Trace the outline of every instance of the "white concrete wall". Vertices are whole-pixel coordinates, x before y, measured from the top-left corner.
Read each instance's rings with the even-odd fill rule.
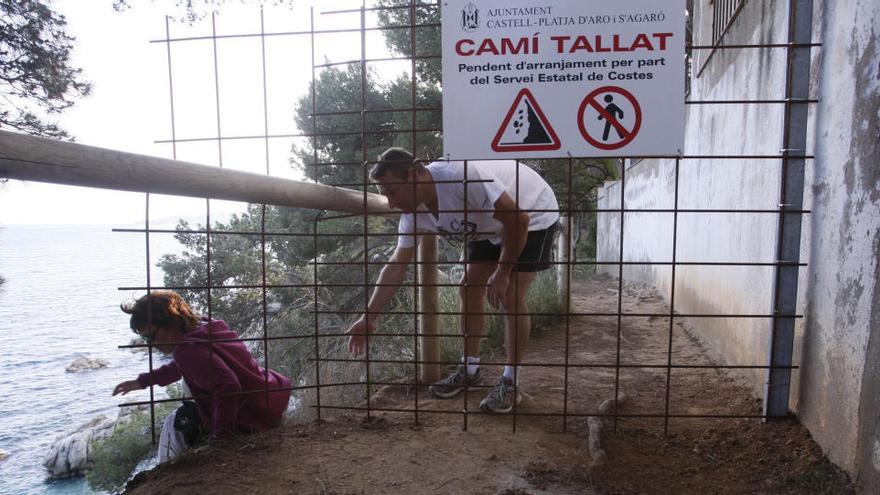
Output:
[[[880,61],[877,33],[880,22],[880,2],[827,2],[815,0],[813,38],[825,46],[814,50],[812,92],[822,100],[812,107],[807,149],[817,157],[808,161],[804,204],[813,213],[805,217],[801,261],[810,265],[800,271],[799,310],[806,317],[797,325],[796,356],[802,368],[794,373],[791,406],[832,460],[855,475],[867,493],[880,493],[880,301],[878,257],[880,250]],[[780,160],[684,160],[680,164],[679,208],[776,209],[779,196]],[[776,155],[782,144],[783,105],[690,105],[687,112],[685,155],[722,154]],[[777,216],[765,214],[679,214],[676,261],[774,261]],[[706,51],[696,58],[690,100],[779,99],[784,95],[785,53],[783,49]],[[682,313],[769,313],[771,305],[773,267],[680,267],[676,268],[675,308]],[[706,344],[730,364],[766,364],[770,321],[759,319],[701,319],[688,322]],[[780,43],[787,38],[787,1],[748,1],[725,39],[725,44]],[[626,170],[626,208],[671,208],[674,194],[674,162],[653,160],[635,163]],[[670,261],[672,222],[669,214],[632,213],[625,216],[624,260]],[[620,218],[618,213],[600,213],[596,258],[615,262],[619,255]],[[669,298],[670,267],[636,267],[625,269],[625,278],[652,283]],[[707,44],[712,17],[708,0],[696,0],[695,44]],[[619,180],[601,190],[599,208],[620,208]],[[750,373],[755,394],[762,397],[765,372]],[[605,271],[616,276],[618,266],[605,266]]]
[[[814,211],[809,220],[811,247],[803,356],[804,368],[801,373],[799,415],[814,437],[828,451],[830,458],[856,474],[864,493],[880,493],[880,328],[880,263],[880,109],[880,39],[880,1],[836,2],[826,1],[819,32],[813,37],[823,43],[821,61],[817,73],[819,103],[816,110],[814,187],[811,191]]]
[[[679,209],[776,209],[779,196],[780,160],[682,160],[679,167]],[[774,262],[777,216],[772,214],[712,213],[678,213],[676,262]],[[782,141],[783,105],[691,105],[687,107],[685,155],[778,155]],[[770,314],[773,267],[677,266],[675,308],[679,313],[702,314]],[[784,92],[785,51],[781,50],[721,50],[695,58],[694,70],[701,74],[692,81],[691,100],[782,99]],[[704,318],[687,321],[696,326],[708,347],[732,365],[766,365],[767,345],[770,323],[769,319]],[[671,261],[673,214],[629,213],[624,220],[624,259],[628,261]],[[673,208],[675,161],[643,160],[628,167],[626,175],[626,208]],[[778,8],[776,1],[748,2],[728,35],[739,44],[780,43],[787,38],[785,9]],[[619,214],[602,214],[600,234],[610,234],[597,243],[599,259],[617,260],[619,256]],[[670,266],[627,267],[625,277],[654,284],[668,297],[671,284]],[[606,188],[600,208],[619,208],[619,181]],[[755,394],[763,394],[764,371],[748,371]],[[697,10],[694,29],[711,22],[711,10]],[[616,274],[617,267],[611,265],[609,273]]]

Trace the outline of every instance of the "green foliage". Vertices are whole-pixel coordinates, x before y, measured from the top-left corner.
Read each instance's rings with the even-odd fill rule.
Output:
[[[71,137],[54,122],[46,120],[45,115],[56,114],[73,105],[75,99],[88,95],[91,89],[90,84],[81,78],[81,69],[72,66],[71,57],[75,38],[66,33],[66,18],[53,10],[46,0],[0,0],[0,87],[0,125],[33,135],[57,138]]]
[[[321,71],[307,93],[298,100],[295,109],[295,123],[303,132],[317,134],[303,147],[293,147],[294,162],[308,178],[329,184],[345,184],[348,188],[360,189],[368,171],[362,166],[390,146],[404,146],[412,149],[414,139],[416,152],[419,156],[436,156],[440,149],[440,111],[417,112],[416,129],[435,129],[416,133],[407,132],[413,130],[412,113],[394,109],[411,109],[411,80],[403,75],[389,82],[380,83],[378,75],[369,70],[363,78],[360,63],[352,63],[345,69],[333,67]],[[422,108],[440,106],[441,97],[438,87],[418,87],[415,106]],[[366,92],[362,94],[362,85],[366,80]],[[312,107],[312,93],[314,93],[315,113]],[[362,106],[370,111],[361,115]]]
[[[378,11],[379,24],[387,29],[383,32],[388,48],[392,51],[408,57],[415,55],[417,76],[420,81],[432,84],[437,84],[441,82],[442,72],[440,54],[440,10],[438,5],[427,6],[422,2],[416,2],[414,9],[406,8],[391,9]],[[387,6],[410,6],[409,0],[381,0],[378,5]],[[414,37],[410,26],[412,25],[416,26]],[[411,22],[413,11],[415,12],[414,22]],[[437,57],[435,58],[420,58],[422,57]]]
[[[595,200],[595,188],[607,180],[615,180],[617,173],[613,159],[572,159],[570,179],[572,185],[569,189],[569,168],[567,159],[547,159],[547,160],[528,161],[529,166],[536,170],[553,188],[562,209],[566,209],[570,202],[573,209],[584,209],[590,207]]]
[[[597,216],[594,212],[589,214],[581,214],[574,217],[575,227],[573,227],[579,234],[575,240],[573,259],[578,260],[596,260]],[[590,205],[597,206],[595,199]],[[578,265],[578,267],[584,267],[584,265]]]
[[[356,383],[367,379],[366,366],[362,363],[338,363],[333,360],[350,359],[345,338],[321,338],[319,344],[322,361],[318,367],[309,359],[314,353],[313,340],[308,347],[302,344],[290,346],[289,356],[299,360],[296,377],[300,385]],[[351,406],[365,403],[368,391],[375,392],[371,384],[394,382],[410,383],[415,376],[415,366],[405,363],[371,363],[368,385],[348,385],[321,388],[320,403],[326,406]],[[414,316],[406,314],[383,315],[378,332],[398,335],[386,336],[372,336],[369,343],[371,360],[413,361],[416,356],[416,341],[411,335],[415,328]],[[458,362],[463,352],[459,317],[456,313],[462,311],[457,287],[440,287],[440,313],[453,313],[440,316],[439,332],[445,336],[441,339],[441,361]],[[545,270],[537,276],[528,297],[529,310],[534,313],[561,314],[565,309],[559,305],[554,270]],[[503,315],[493,314],[487,323],[487,334],[482,344],[482,354],[489,356],[503,355]],[[317,403],[317,391],[312,388],[293,393],[303,406],[294,411],[293,422],[314,419],[315,410],[308,406]],[[400,289],[387,310],[393,312],[412,311],[416,308],[412,289]],[[352,321],[344,315],[330,315],[318,329],[321,334],[342,333]],[[538,334],[559,317],[553,316],[534,316],[532,320],[532,335]],[[314,331],[313,322],[305,319],[296,323],[305,336]],[[447,278],[441,275],[441,283]]]
[[[135,410],[127,418],[120,421],[110,435],[95,442],[90,448],[90,456],[95,466],[86,475],[86,480],[93,489],[114,492],[120,490],[139,463],[155,453],[156,448],[153,444],[150,429],[150,410],[145,408]],[[157,436],[163,419],[179,406],[179,402],[165,402],[157,405],[155,411],[157,423]],[[173,395],[179,387],[170,386],[169,393]]]
[[[115,491],[123,485],[140,461],[150,455],[155,448],[151,441],[149,433],[143,431],[142,420],[139,418],[120,426],[109,436],[97,442],[92,448],[92,456],[96,467],[86,474],[86,480],[93,489],[109,491]],[[148,413],[134,413],[140,416],[148,418]]]
[[[543,313],[531,317],[531,336],[534,337],[547,328],[564,314],[565,308],[560,303],[557,291],[557,283],[555,270],[549,269],[538,273],[527,296],[527,305],[530,313]],[[487,319],[486,336],[481,345],[482,352],[494,355],[504,355],[504,317],[496,311]],[[459,348],[456,359],[462,355]],[[491,308],[487,306],[491,312]]]
[[[597,208],[597,189],[604,181],[618,179],[617,166],[614,159],[572,159],[569,172],[569,159],[549,159],[526,162],[548,182],[555,192],[560,208],[564,211],[569,209],[573,210],[572,221],[573,242],[575,246],[574,259],[595,259],[596,211],[583,211]]]
[[[210,265],[208,265],[208,235],[199,233],[191,233],[187,222],[182,221],[178,224],[175,238],[186,248],[181,255],[166,255],[160,258],[159,265],[165,272],[165,284],[169,287],[203,287],[209,285],[238,286],[253,286],[262,284],[264,270],[267,284],[282,284],[289,280],[282,266],[273,254],[270,243],[263,250],[263,239],[260,234],[261,206],[250,205],[247,211],[239,215],[234,215],[227,224],[215,223],[213,230],[221,232],[254,232],[254,235],[240,234],[211,234],[210,239]],[[240,308],[259,307],[262,303],[262,291],[245,288],[220,289],[212,293],[211,306],[208,307],[208,291],[197,289],[179,290],[185,299],[198,311],[218,319],[224,319],[233,328],[248,328],[256,324],[261,317],[257,311],[243,312]],[[271,299],[267,304],[283,304],[290,301]]]

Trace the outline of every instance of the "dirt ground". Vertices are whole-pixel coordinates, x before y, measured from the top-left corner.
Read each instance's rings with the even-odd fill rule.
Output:
[[[474,388],[465,396],[443,401],[431,399],[424,388],[386,386],[371,399],[371,407],[413,410],[418,395],[418,425],[413,412],[373,412],[369,421],[363,413],[325,413],[323,422],[286,426],[258,437],[238,438],[211,445],[134,478],[125,491],[132,494],[262,493],[351,494],[393,493],[410,494],[596,494],[679,493],[750,494],[856,493],[845,474],[830,463],[803,427],[794,420],[764,423],[757,419],[671,418],[665,434],[663,418],[627,417],[606,420],[601,442],[607,453],[605,465],[593,466],[587,444],[588,432],[584,416],[597,413],[600,402],[613,397],[615,386],[628,397],[617,409],[620,414],[662,415],[666,409],[667,372],[664,368],[670,346],[670,320],[663,317],[624,318],[618,347],[617,317],[573,317],[533,336],[526,363],[564,365],[567,340],[570,365],[615,364],[619,352],[620,364],[658,365],[653,368],[571,367],[566,378],[563,366],[524,366],[520,379],[526,396],[514,416],[483,415],[477,407],[486,390]],[[669,414],[760,414],[760,402],[752,397],[735,371],[697,368],[673,371],[670,376]],[[572,312],[617,312],[617,282],[596,275],[573,285]],[[711,358],[676,322],[671,341],[674,364],[711,364]],[[627,286],[624,290],[624,311],[667,314],[669,310],[658,295],[644,286]],[[485,385],[497,381],[497,366],[484,366]],[[569,417],[563,433],[562,411],[577,416]],[[536,413],[552,413],[560,416],[540,416]]]

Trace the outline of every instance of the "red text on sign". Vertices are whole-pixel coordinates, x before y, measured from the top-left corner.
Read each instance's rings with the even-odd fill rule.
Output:
[[[580,35],[574,37],[565,35],[551,36],[550,40],[555,52],[560,54],[567,53],[588,52],[592,53],[642,51],[663,51],[667,49],[667,39],[673,36],[673,33],[654,33],[650,34],[641,33],[630,39],[624,39],[618,34],[610,36],[596,35],[592,36]],[[460,56],[538,54],[540,49],[539,36],[515,38],[502,38],[498,40],[487,38],[481,40],[461,39],[455,43],[455,51]]]

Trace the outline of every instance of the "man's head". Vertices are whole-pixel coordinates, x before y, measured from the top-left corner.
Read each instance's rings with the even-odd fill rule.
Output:
[[[377,161],[370,173],[370,178],[377,183],[380,194],[386,196],[390,207],[409,212],[415,211],[418,205],[417,190],[418,185],[416,181],[420,174],[425,171],[425,167],[420,163],[416,162],[412,154],[402,148],[394,147],[388,149],[379,156]]]

